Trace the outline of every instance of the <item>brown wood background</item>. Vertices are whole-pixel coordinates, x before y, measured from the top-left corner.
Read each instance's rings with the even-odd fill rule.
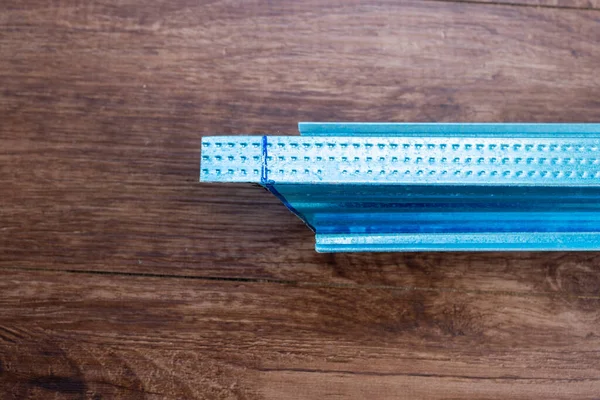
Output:
[[[316,254],[312,233],[273,197],[254,186],[198,184],[200,139],[204,134],[296,134],[297,121],[495,121],[600,122],[600,0],[341,1],[51,0],[2,0],[0,10],[0,399],[77,399],[389,399],[600,399],[600,253]]]

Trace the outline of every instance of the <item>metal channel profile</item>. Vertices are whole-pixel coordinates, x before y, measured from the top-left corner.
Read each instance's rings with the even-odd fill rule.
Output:
[[[363,251],[481,251],[516,250],[600,250],[600,124],[440,124],[418,123],[299,123],[301,136],[223,136],[203,138],[200,180],[204,182],[244,182],[261,184],[276,196],[316,233],[316,250],[322,252]]]

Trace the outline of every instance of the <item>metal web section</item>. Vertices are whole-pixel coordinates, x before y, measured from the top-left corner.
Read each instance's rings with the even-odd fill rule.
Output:
[[[236,136],[232,137],[207,137],[202,141],[201,180],[216,182],[293,183],[403,184],[454,185],[520,185],[543,186],[600,186],[600,139],[596,137],[588,138],[489,138],[395,137],[311,136],[297,137]]]

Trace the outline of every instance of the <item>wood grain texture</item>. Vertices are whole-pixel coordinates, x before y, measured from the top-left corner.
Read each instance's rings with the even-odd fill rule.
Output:
[[[315,254],[313,234],[266,191],[251,186],[198,184],[200,136],[208,134],[296,134],[297,121],[481,121],[598,122],[600,118],[600,12],[596,1],[486,1],[297,1],[293,2],[164,0],[25,1],[7,0],[0,8],[0,398],[399,398],[598,398],[600,253]]]
[[[266,4],[247,2],[155,2],[149,5],[131,2],[61,2],[49,7],[45,2],[5,2],[1,5],[3,56],[0,67],[4,87],[0,101],[2,139],[0,181],[3,189],[1,265],[218,275],[271,276],[283,265],[293,273],[323,263],[312,251],[313,236],[271,196],[251,186],[197,185],[200,135],[215,133],[294,133],[299,120],[386,121],[591,121],[600,120],[599,15],[596,11],[542,9],[478,4],[415,2],[361,4],[306,2]]]
[[[570,296],[497,296],[488,294],[436,293],[421,290],[363,289],[359,290],[337,287],[298,287],[294,285],[251,282],[229,282],[176,278],[161,278],[2,270],[0,274],[1,305],[0,310],[0,388],[17,399],[35,395],[41,398],[98,398],[102,396],[128,398],[367,398],[482,398],[596,399],[600,384],[598,369],[600,339],[598,298]]]

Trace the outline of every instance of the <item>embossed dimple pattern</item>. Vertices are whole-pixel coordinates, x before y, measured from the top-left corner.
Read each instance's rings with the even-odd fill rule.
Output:
[[[263,149],[262,137],[258,136],[222,136],[218,137],[204,137],[202,141],[200,181],[209,182],[260,182],[262,173],[263,159],[262,155]]]
[[[311,183],[316,182],[339,183],[465,184],[494,185],[511,184],[553,186],[600,185],[600,138],[496,138],[384,137],[268,137],[266,143],[261,143],[262,137],[222,137],[208,139],[203,146],[203,166],[203,177],[211,177],[220,180],[256,182],[263,167],[267,181],[278,183]],[[242,163],[243,155],[248,158]]]
[[[331,137],[305,138],[273,137],[268,140],[277,144],[279,158],[271,168],[279,172],[274,176],[268,176],[276,182],[287,181],[287,170],[299,170],[303,171],[293,181],[320,182],[370,182],[484,184],[578,185],[600,184],[600,143],[599,139],[487,138],[416,138],[412,137],[384,138]],[[300,157],[296,148],[304,149]]]

